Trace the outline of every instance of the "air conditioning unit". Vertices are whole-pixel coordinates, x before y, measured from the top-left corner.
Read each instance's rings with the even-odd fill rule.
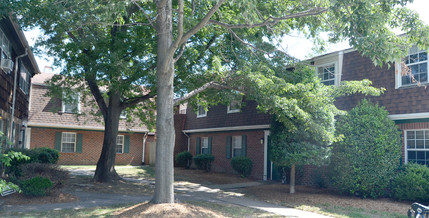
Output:
[[[1,59],[1,67],[0,65],[1,69],[2,69],[6,72],[8,72],[12,71],[13,67],[13,63],[14,64],[12,60],[10,59]]]

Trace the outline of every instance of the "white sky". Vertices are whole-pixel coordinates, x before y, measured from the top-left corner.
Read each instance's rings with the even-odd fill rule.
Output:
[[[306,39],[305,37],[297,35],[298,36],[291,36],[283,38],[282,48],[291,54],[300,59],[306,59],[313,46],[312,42]],[[429,13],[427,13],[429,6],[429,0],[413,0],[415,1],[407,7],[419,13],[421,19],[427,24],[429,24]],[[45,55],[43,56],[39,56],[35,55],[35,57],[41,72],[44,72],[45,66],[53,66],[53,59]],[[34,29],[36,30],[26,31],[25,34],[30,46],[33,46],[36,38],[40,34],[40,30]],[[346,49],[350,47],[346,41],[342,43],[335,44],[328,46],[327,53],[340,50]],[[58,70],[53,69],[53,72],[57,72]]]

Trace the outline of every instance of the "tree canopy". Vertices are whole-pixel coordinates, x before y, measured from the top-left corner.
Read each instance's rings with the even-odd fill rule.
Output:
[[[297,30],[308,37],[319,38],[322,31],[327,31],[332,42],[347,38],[351,45],[378,65],[405,56],[408,48],[414,44],[427,49],[429,32],[428,27],[419,20],[417,14],[405,8],[407,0],[320,0],[282,1],[237,0],[233,1],[151,0],[63,0],[9,0],[1,2],[1,6],[13,10],[20,23],[27,27],[38,26],[45,30],[39,45],[47,47],[49,54],[56,56],[56,65],[64,65],[62,73],[84,81],[89,88],[106,121],[117,122],[119,109],[130,107],[134,103],[156,96],[156,113],[157,150],[155,203],[173,202],[173,163],[172,158],[174,139],[173,104],[194,97],[206,100],[208,105],[234,98],[236,92],[223,90],[227,88],[241,91],[261,101],[260,106],[261,111],[280,112],[279,121],[291,126],[290,119],[311,121],[307,108],[302,108],[296,96],[311,96],[313,86],[309,84],[296,84],[278,79],[274,72],[296,61],[292,51],[282,51],[277,49],[282,36]],[[262,97],[251,90],[245,90],[249,86],[255,88],[267,89],[273,87],[281,92],[282,98],[266,95]],[[399,37],[392,32],[391,28],[400,28],[406,35]],[[106,87],[109,99],[105,101],[100,87]],[[274,107],[264,105],[266,96],[270,98],[266,101],[275,102]],[[216,98],[205,98],[217,92]],[[67,82],[75,86],[82,83]],[[145,90],[137,88],[143,85]],[[115,135],[117,130],[110,133]]]

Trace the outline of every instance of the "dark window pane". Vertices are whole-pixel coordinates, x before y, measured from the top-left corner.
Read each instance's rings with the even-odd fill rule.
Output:
[[[420,160],[425,160],[426,159],[425,156],[425,152],[423,151],[417,151],[417,159]]]
[[[416,140],[416,148],[424,148],[424,140]]]
[[[411,67],[410,65],[411,74],[414,75],[417,73],[418,73],[418,65],[412,65]]]
[[[416,139],[424,139],[424,131],[416,131],[415,133]]]
[[[410,77],[408,76],[402,76],[402,85],[406,85],[411,83]]]
[[[426,161],[422,160],[417,160],[416,163],[423,165],[427,164],[426,163]]]
[[[413,140],[407,140],[407,148],[413,149],[414,147],[415,149],[415,141]]]
[[[323,78],[323,80],[325,80],[329,79],[329,73],[324,73]]]
[[[427,60],[427,52],[421,52],[419,55],[419,61],[423,61]]]
[[[408,55],[405,59],[405,64],[409,64],[409,57]]]
[[[418,62],[418,54],[412,54],[414,55],[410,55],[410,63],[414,63]]]
[[[423,73],[427,73],[427,63],[421,63],[423,64],[419,64],[420,68],[420,72]]]
[[[407,139],[415,139],[415,132],[413,131],[407,131]]]
[[[427,77],[427,73],[422,73],[421,72],[419,81],[422,82],[427,82],[428,81]]]
[[[429,161],[429,151],[424,152],[426,153],[426,160]]]
[[[408,151],[408,160],[415,160],[416,158],[416,151]]]

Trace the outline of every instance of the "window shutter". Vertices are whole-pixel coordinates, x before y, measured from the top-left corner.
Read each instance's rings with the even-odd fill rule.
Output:
[[[212,137],[208,137],[208,153],[211,154],[212,154]]]
[[[60,132],[56,132],[55,135],[55,144],[54,146],[55,150],[56,150],[60,152],[61,152],[61,143],[62,133]]]
[[[231,158],[231,148],[232,136],[227,136],[227,140],[226,151],[226,158],[229,159]]]
[[[124,153],[129,153],[130,140],[130,136],[129,135],[125,135],[124,138]]]
[[[200,154],[201,152],[200,146],[201,142],[201,138],[199,137],[197,137],[196,148],[196,155]]]
[[[83,138],[83,134],[77,134],[77,137],[76,150],[77,153],[82,153]]]
[[[242,135],[242,152],[241,156],[247,156],[247,137],[246,135]]]

